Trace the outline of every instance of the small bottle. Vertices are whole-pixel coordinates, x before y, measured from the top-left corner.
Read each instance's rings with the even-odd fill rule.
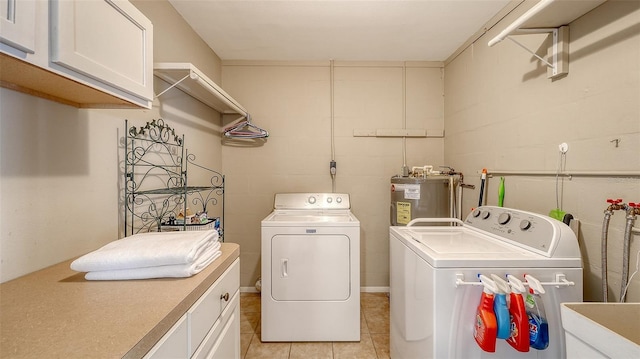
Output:
[[[509,286],[505,280],[494,274],[491,274],[491,278],[495,283],[498,290],[495,294],[494,303],[494,312],[496,317],[497,327],[497,339],[507,339],[510,335],[510,318],[507,301],[507,296],[510,292]]]
[[[535,278],[529,275],[525,275],[525,279],[529,285],[529,293],[525,301],[526,310],[529,324],[530,347],[539,350],[543,350],[547,348],[549,344],[549,333],[548,324],[542,300],[540,294],[544,294],[545,292],[540,282]]]
[[[509,305],[510,319],[510,335],[506,341],[519,352],[528,352],[530,347],[529,328],[529,324],[524,302],[523,293],[526,293],[526,289],[522,282],[512,275],[508,275],[507,278],[511,289]]]
[[[481,349],[487,352],[495,352],[497,329],[496,317],[493,311],[494,294],[497,290],[495,282],[483,275],[479,275],[480,280],[484,287],[479,304],[477,308],[476,319],[474,326],[474,337]]]

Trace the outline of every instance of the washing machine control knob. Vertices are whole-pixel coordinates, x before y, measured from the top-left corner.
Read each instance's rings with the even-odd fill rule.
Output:
[[[342,198],[341,197],[337,197],[336,200],[337,203],[342,203]]]
[[[500,225],[504,225],[508,223],[510,221],[511,217],[511,215],[510,214],[505,212],[505,213],[500,214],[499,219],[498,217],[498,222]]]
[[[308,199],[308,202],[311,204],[315,204],[316,202],[316,198],[314,196],[310,196]]]
[[[491,214],[489,211],[486,211],[482,212],[482,219],[486,219],[485,220],[489,218]]]
[[[521,221],[519,226],[522,231],[528,230],[531,226],[532,225],[530,221],[525,219]]]
[[[327,197],[327,203],[332,203],[333,200],[332,197]]]
[[[477,217],[476,218],[480,216],[481,212],[479,209],[475,209],[472,213],[473,217]]]

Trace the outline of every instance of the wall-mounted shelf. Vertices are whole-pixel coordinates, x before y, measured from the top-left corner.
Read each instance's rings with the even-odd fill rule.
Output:
[[[411,138],[440,138],[444,137],[444,129],[354,129],[353,133],[353,137],[388,137]]]
[[[240,114],[247,117],[247,110],[212,80],[205,75],[191,63],[154,63],[154,75],[172,85],[156,96],[157,98],[175,86],[184,92],[214,109],[223,114]]]
[[[579,1],[561,0],[540,0],[537,4],[516,19],[495,37],[487,43],[490,47],[507,38],[538,58],[549,67],[548,78],[555,78],[568,73],[568,49],[569,43],[568,24],[602,4],[607,0],[583,0]],[[542,58],[511,37],[512,35],[535,34],[550,33],[552,37],[552,43],[549,56],[551,63]]]

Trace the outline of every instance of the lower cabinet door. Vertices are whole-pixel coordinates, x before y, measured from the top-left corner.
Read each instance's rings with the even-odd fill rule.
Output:
[[[236,291],[229,303],[193,355],[191,359],[209,359],[213,358],[220,359],[240,359],[240,316],[239,291]]]
[[[232,358],[236,359],[240,359],[240,319],[239,306],[236,306],[228,321],[224,327],[208,358],[211,359],[228,359]]]

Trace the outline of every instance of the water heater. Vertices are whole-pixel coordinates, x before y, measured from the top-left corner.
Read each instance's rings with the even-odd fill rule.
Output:
[[[457,184],[457,177],[448,175],[428,175],[430,176],[410,177],[395,176],[391,178],[391,199],[390,222],[392,226],[401,226],[405,225],[415,218],[444,218],[455,217],[454,209],[455,207],[455,188]]]

